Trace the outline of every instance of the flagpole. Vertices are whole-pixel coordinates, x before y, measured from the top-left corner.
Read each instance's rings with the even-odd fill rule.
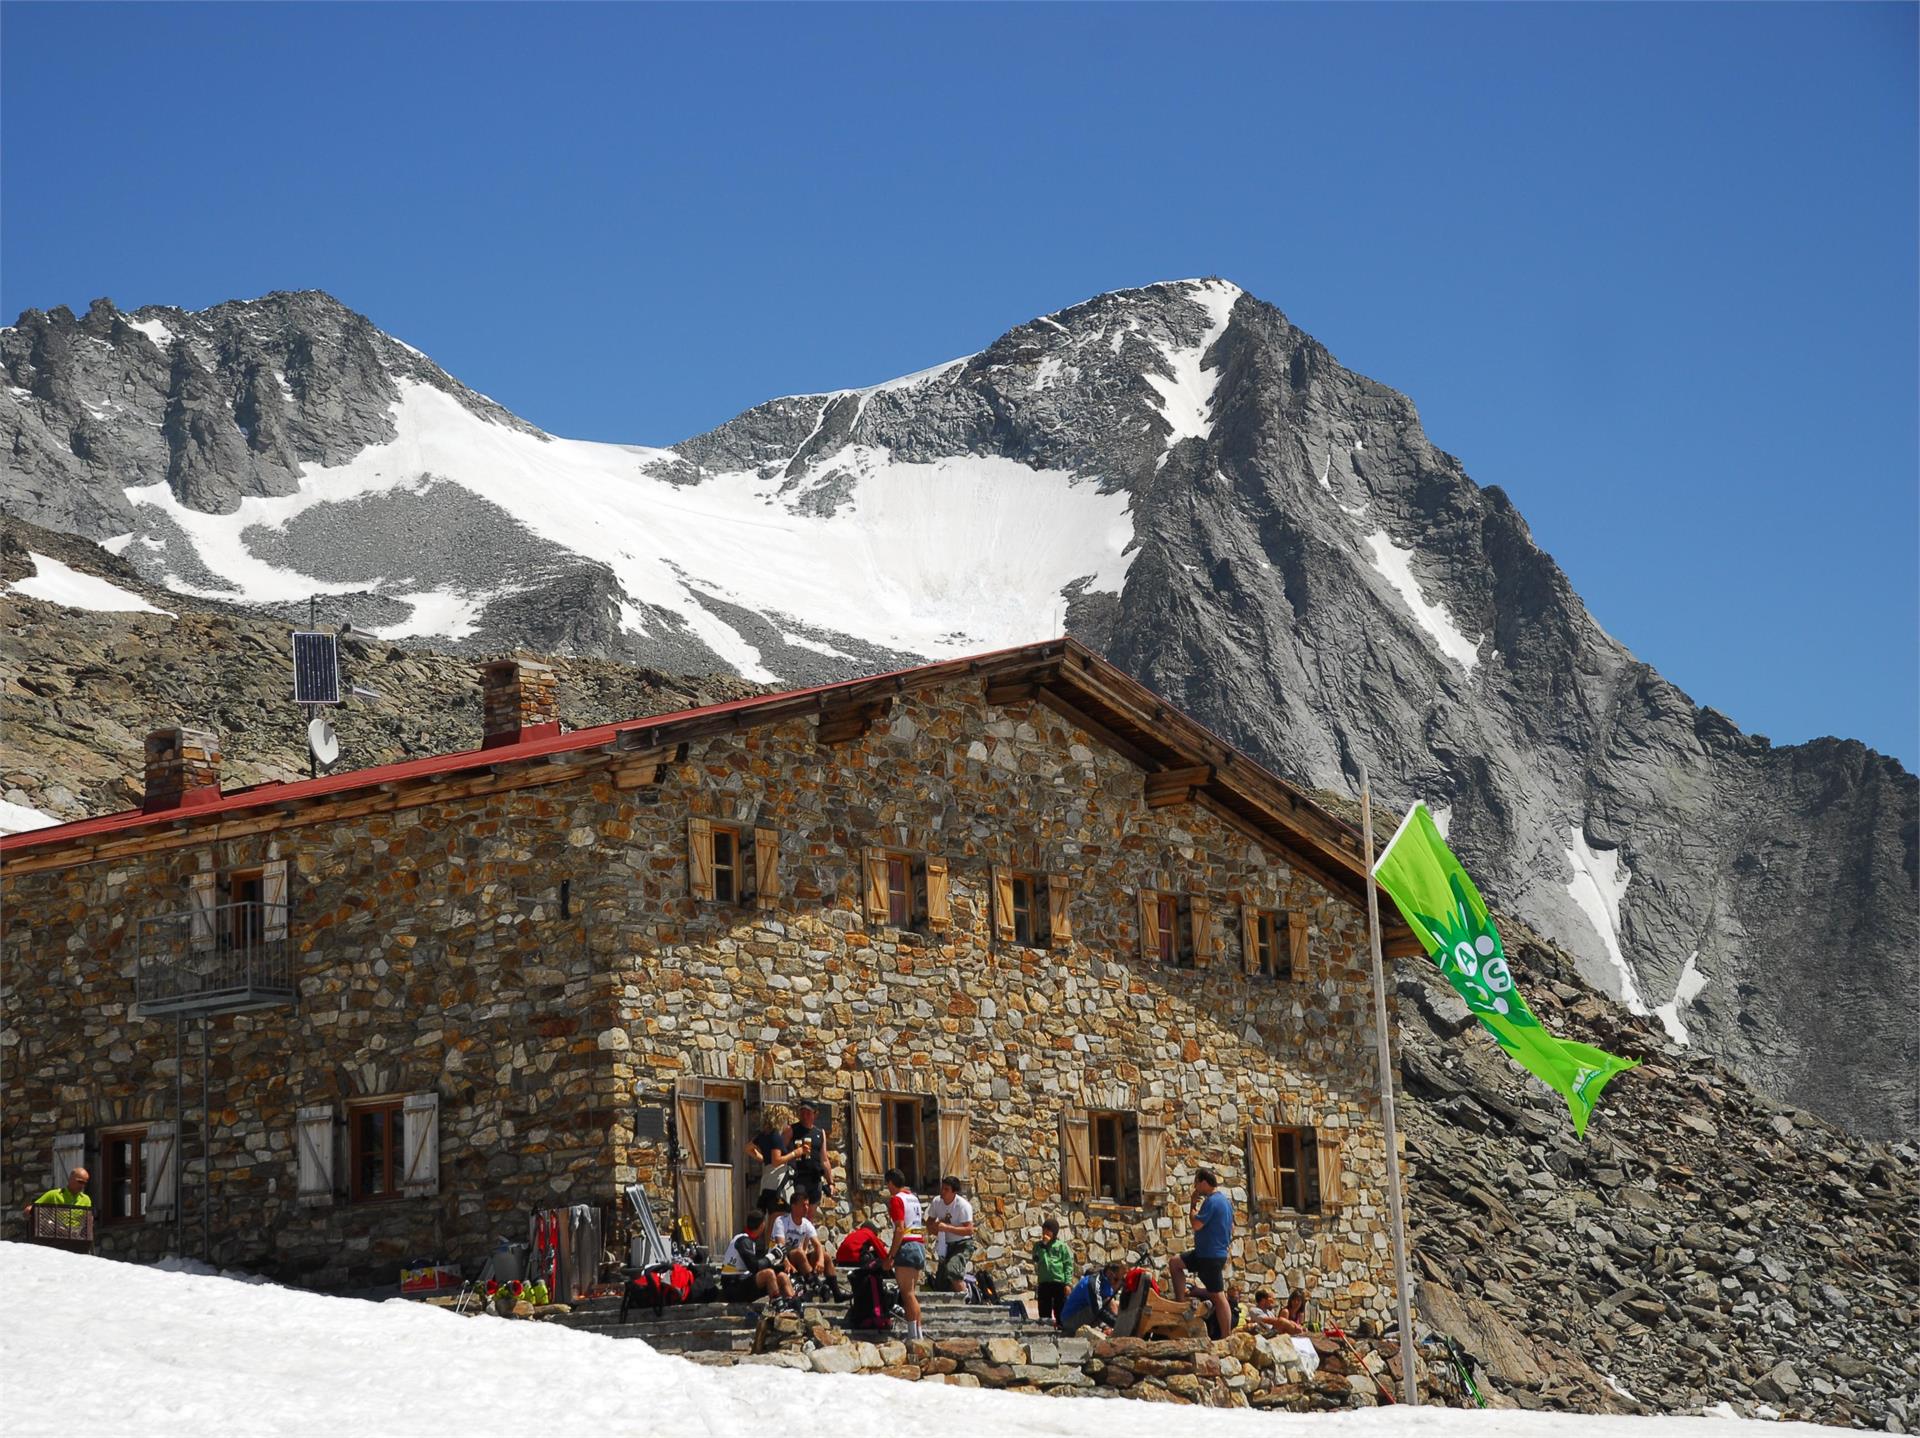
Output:
[[[1420,1404],[1415,1375],[1415,1349],[1401,1173],[1398,1154],[1391,1054],[1377,888],[1373,876],[1374,857],[1370,786],[1367,767],[1360,765],[1363,840],[1366,868],[1366,888],[1369,940],[1371,952],[1379,1079],[1388,1177],[1389,1201],[1397,1295],[1399,1343],[1404,1401],[1408,1407]]]

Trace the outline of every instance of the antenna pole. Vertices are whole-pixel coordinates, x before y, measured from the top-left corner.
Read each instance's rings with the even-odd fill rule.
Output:
[[[1363,841],[1366,867],[1365,876],[1379,1075],[1397,1295],[1397,1308],[1403,1399],[1407,1406],[1419,1406],[1419,1397],[1414,1368],[1416,1351],[1412,1321],[1401,1171],[1399,1161],[1393,1088],[1393,1072],[1386,1000],[1377,888],[1372,874],[1374,858],[1370,787],[1367,767],[1360,766]]]

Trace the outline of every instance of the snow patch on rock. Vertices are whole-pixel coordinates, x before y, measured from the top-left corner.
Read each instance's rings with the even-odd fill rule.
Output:
[[[0,799],[0,835],[18,833],[51,826],[64,822],[57,818],[33,807],[6,800]]]
[[[1573,872],[1565,890],[1595,930],[1620,981],[1620,997],[1631,1013],[1644,1016],[1649,1012],[1641,996],[1632,965],[1623,952],[1619,938],[1620,904],[1633,876],[1621,860],[1620,849],[1595,850],[1589,846],[1582,828],[1576,824],[1569,829],[1571,847],[1562,851]]]
[[[53,558],[29,551],[29,557],[35,565],[35,573],[8,586],[8,592],[72,608],[100,612],[151,613],[174,617],[173,613],[159,608],[138,595],[106,580],[74,569]]]
[[[1186,283],[1187,294],[1205,310],[1208,322],[1199,343],[1186,348],[1161,348],[1161,355],[1172,375],[1145,375],[1146,382],[1159,394],[1162,412],[1171,428],[1166,440],[1167,449],[1187,438],[1209,439],[1212,431],[1211,405],[1219,377],[1218,369],[1203,369],[1205,355],[1226,328],[1232,310],[1243,291],[1226,281],[1195,281]]]
[[[1470,675],[1478,660],[1478,641],[1468,639],[1442,605],[1428,603],[1411,568],[1412,551],[1396,546],[1384,530],[1366,536],[1366,543],[1373,553],[1373,566],[1400,596],[1417,622],[1433,639],[1442,654],[1456,662]]]
[[[1675,1042],[1684,1046],[1690,1045],[1690,1035],[1681,1014],[1708,984],[1708,978],[1700,973],[1697,967],[1699,952],[1696,948],[1688,956],[1678,977],[1673,997],[1666,1003],[1656,1006],[1653,1012]]]

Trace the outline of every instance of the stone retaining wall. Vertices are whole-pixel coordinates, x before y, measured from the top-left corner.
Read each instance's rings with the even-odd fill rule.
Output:
[[[778,1317],[763,1324],[761,1351],[753,1354],[699,1354],[696,1361],[719,1365],[764,1365],[827,1373],[870,1373],[901,1379],[1057,1395],[1123,1397],[1152,1402],[1306,1412],[1379,1404],[1381,1381],[1397,1394],[1397,1345],[1371,1340],[1354,1340],[1351,1347],[1320,1338],[1320,1368],[1309,1377],[1291,1340],[1240,1331],[1217,1343],[1203,1339],[1150,1340],[1085,1337],[862,1341],[828,1325]],[[1424,1401],[1452,1405],[1463,1402],[1459,1386],[1416,1359],[1415,1373]]]

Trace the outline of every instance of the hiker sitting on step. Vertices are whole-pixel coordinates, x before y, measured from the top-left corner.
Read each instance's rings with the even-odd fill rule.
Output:
[[[815,1280],[837,1299],[847,1296],[838,1279],[833,1249],[827,1246],[820,1237],[815,1221],[817,1207],[812,1200],[800,1195],[793,1199],[784,1212],[776,1213],[772,1231],[773,1241],[785,1249],[795,1272],[802,1280]]]
[[[723,1297],[732,1302],[746,1302],[765,1296],[778,1302],[791,1302],[796,1295],[785,1257],[776,1258],[769,1237],[771,1225],[765,1212],[757,1209],[748,1213],[744,1230],[735,1235],[724,1255],[721,1284]]]

